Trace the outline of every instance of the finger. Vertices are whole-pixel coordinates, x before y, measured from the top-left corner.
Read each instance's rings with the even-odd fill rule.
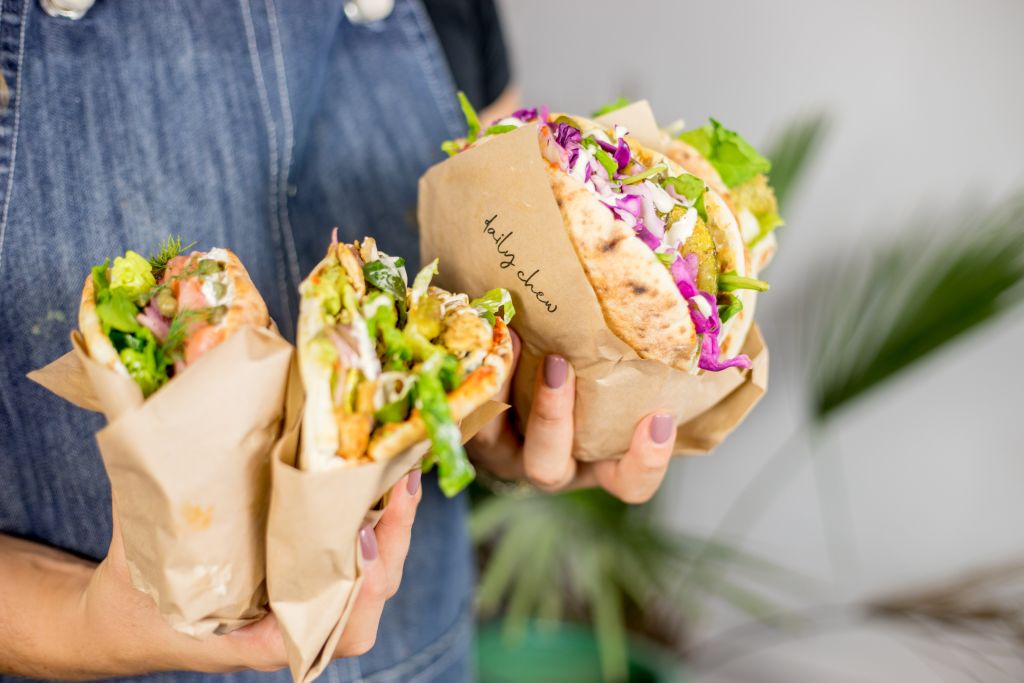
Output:
[[[373,531],[378,548],[380,559],[387,579],[386,588],[386,597],[390,598],[397,591],[401,581],[405,560],[408,552],[416,510],[422,496],[421,471],[417,469],[409,473],[393,487],[389,501],[381,518]]]
[[[278,622],[274,613],[269,613],[260,620],[228,634],[224,637],[233,651],[237,653],[234,662],[243,662],[245,667],[262,671],[276,671],[287,665],[287,656],[282,633]],[[217,645],[216,638],[205,642]]]
[[[643,503],[650,499],[659,487],[667,471],[674,445],[676,426],[673,416],[666,412],[646,417],[636,428],[630,449],[623,458],[617,461],[594,463],[592,473],[597,483],[617,497],[628,503]]]
[[[348,621],[335,649],[334,657],[347,657],[363,655],[375,645],[380,618],[388,595],[388,578],[386,569],[380,557],[379,545],[373,527],[366,526],[360,533],[360,545],[363,561],[361,585]]]
[[[528,479],[537,487],[549,491],[560,489],[572,480],[576,472],[576,462],[571,455],[573,439],[573,410],[575,390],[575,377],[570,365],[562,356],[550,355],[538,366],[535,382],[534,398],[527,424],[523,452],[525,471]]]
[[[363,560],[363,580],[348,622],[335,650],[335,657],[359,656],[368,652],[374,645],[381,615],[386,601],[396,592],[401,580],[402,571],[409,546],[416,509],[422,497],[421,471],[415,470],[403,478],[392,488],[387,506],[375,528],[365,527],[360,533],[360,548]]]

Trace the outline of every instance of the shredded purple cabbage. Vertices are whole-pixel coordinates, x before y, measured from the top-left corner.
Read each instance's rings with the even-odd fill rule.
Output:
[[[634,227],[634,231],[637,235],[652,251],[658,248],[661,243],[661,238],[654,234],[651,230],[647,228],[643,221],[638,221]]]
[[[750,368],[752,363],[746,355],[740,355],[724,360],[719,360],[721,323],[715,298],[709,293],[700,290],[697,285],[698,263],[697,254],[677,255],[669,269],[678,290],[687,301],[690,315],[696,331],[702,338],[697,367],[707,371],[717,372],[731,367]],[[609,209],[617,220],[625,220],[627,214],[632,217],[633,229],[637,236],[653,251],[661,247],[666,228],[664,220],[657,213],[651,189],[643,183],[618,187],[622,194],[611,200],[601,197],[600,201]],[[549,129],[544,131],[544,156],[568,172],[572,172],[580,156],[582,137],[580,129],[565,122],[552,123],[547,121],[549,115],[546,106],[538,109],[520,109],[510,116],[525,122],[536,119]],[[647,170],[632,160],[632,152],[622,134],[615,145],[597,139],[598,146],[615,160],[617,168],[613,178],[608,178],[607,170],[601,165],[588,163],[584,171],[584,182],[593,180],[599,195],[610,188],[608,184],[623,178],[625,169],[634,164],[633,172],[637,173]],[[712,314],[705,316],[696,302],[701,297],[707,304]],[[666,190],[677,201],[684,200],[670,185]]]
[[[579,152],[582,136],[580,130],[575,127],[561,121],[554,129],[554,138],[556,143],[568,152],[568,169],[573,170],[579,157]]]
[[[537,108],[525,108],[514,111],[509,117],[517,119],[525,123],[533,120],[537,118],[538,114]]]

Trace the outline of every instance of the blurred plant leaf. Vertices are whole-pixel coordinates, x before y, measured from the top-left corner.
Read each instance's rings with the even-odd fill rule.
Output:
[[[550,496],[530,491],[485,498],[474,506],[470,527],[475,542],[490,549],[490,559],[482,573],[477,608],[484,617],[503,612],[505,637],[514,639],[526,633],[531,620],[582,612],[593,624],[606,680],[619,680],[626,670],[628,633],[627,612],[657,619],[667,624],[684,624],[697,614],[704,596],[716,595],[742,610],[753,606],[760,615],[765,603],[729,579],[727,569],[744,569],[761,574],[778,568],[722,544],[664,529],[656,523],[650,506],[629,506],[598,489]],[[680,581],[684,568],[691,568],[695,560],[701,566],[690,581]],[[670,641],[677,634],[668,634],[663,640]]]
[[[810,315],[808,367],[812,369],[811,384],[814,416],[821,422],[858,397],[1020,303],[1024,297],[1024,192],[1019,192],[990,209],[967,208],[893,232],[903,236],[872,253],[867,250],[844,266],[819,273],[817,315]]]
[[[791,121],[765,146],[768,151],[766,155],[772,164],[769,179],[782,213],[788,208],[787,203],[827,132],[829,120],[825,113],[816,113],[802,116]]]

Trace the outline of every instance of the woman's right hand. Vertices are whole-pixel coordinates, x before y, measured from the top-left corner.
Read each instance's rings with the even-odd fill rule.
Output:
[[[112,540],[107,557],[89,572],[82,561],[68,557],[65,566],[49,566],[57,578],[38,575],[62,553],[11,538],[10,555],[6,543],[0,546],[0,578],[13,578],[23,584],[38,580],[37,585],[7,586],[0,601],[12,608],[0,620],[0,633],[8,626],[21,638],[8,657],[0,654],[0,669],[28,676],[59,678],[79,678],[133,675],[164,670],[227,672],[246,669],[275,670],[287,665],[283,637],[273,614],[232,633],[197,639],[173,630],[161,617],[153,599],[132,587],[115,509]],[[384,603],[397,592],[410,542],[411,529],[422,494],[418,469],[397,482],[380,521],[359,534],[364,560],[364,580],[351,615],[335,651],[335,657],[358,656],[373,648]],[[31,598],[36,587],[47,593],[45,606]],[[52,590],[54,584],[61,586],[60,596]]]

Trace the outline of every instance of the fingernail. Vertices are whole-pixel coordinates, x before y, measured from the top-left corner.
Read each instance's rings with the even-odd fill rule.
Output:
[[[378,546],[373,527],[367,526],[360,531],[360,542],[363,558],[367,561],[372,561],[376,559],[378,555]]]
[[[657,444],[663,444],[671,437],[674,425],[674,421],[672,416],[668,414],[657,414],[652,419],[650,423],[650,435],[653,441]]]
[[[559,388],[566,382],[568,371],[568,365],[566,360],[560,356],[554,355],[545,356],[544,365],[544,381],[548,388],[555,389]]]
[[[420,469],[415,469],[409,474],[407,482],[407,490],[410,496],[415,496],[420,488],[422,473]]]

